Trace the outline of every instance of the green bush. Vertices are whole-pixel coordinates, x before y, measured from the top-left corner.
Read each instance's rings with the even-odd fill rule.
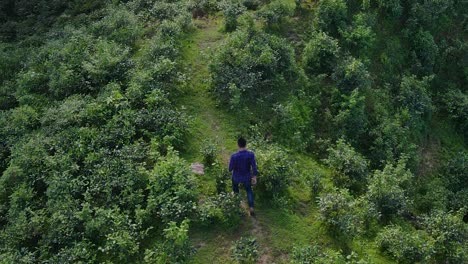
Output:
[[[468,241],[468,227],[467,223],[463,221],[464,210],[460,210],[458,213],[454,213],[439,211],[435,211],[429,215],[425,216],[423,219],[423,225],[425,229],[434,240],[434,249],[437,262],[454,263],[464,263],[468,261],[468,244],[465,242]]]
[[[356,206],[356,203],[346,189],[337,190],[337,189],[321,195],[318,201],[320,215],[319,219],[325,223],[331,233],[338,237],[351,238],[358,234],[362,225],[362,221],[354,211]]]
[[[342,93],[349,94],[354,90],[358,88],[363,91],[370,87],[371,83],[371,80],[369,72],[363,62],[359,59],[351,57],[345,57],[342,62],[338,64],[332,76],[336,83],[338,87]]]
[[[302,60],[304,63],[305,72],[310,75],[321,74],[331,74],[337,62],[338,56],[340,50],[339,46],[338,41],[330,36],[323,32],[316,32],[313,36],[309,42],[305,46],[302,56]]]
[[[181,221],[192,214],[196,204],[196,195],[195,180],[188,164],[178,157],[177,153],[170,148],[166,157],[161,157],[154,168],[153,172],[149,178],[149,184],[148,188],[150,192],[148,200],[148,210],[150,214],[148,217],[155,216],[167,223],[171,221]]]
[[[196,18],[199,17],[207,17],[208,15],[216,13],[220,9],[218,1],[212,0],[190,0],[188,4],[188,8],[192,11],[192,16]]]
[[[208,197],[203,203],[199,205],[198,212],[198,217],[201,223],[205,225],[209,226],[214,223],[219,223],[226,227],[230,228],[234,228],[238,226],[240,222],[240,217],[243,213],[242,209],[240,206],[240,196],[233,193],[221,193],[214,197]]]
[[[375,23],[375,16],[371,14],[365,13],[359,13],[354,16],[353,21],[350,26],[344,28],[339,30],[350,50],[353,54],[357,54],[361,57],[369,57],[368,53],[371,49],[375,47],[376,35],[372,28]]]
[[[259,195],[269,198],[273,197],[274,195],[279,196],[285,196],[288,187],[294,175],[292,160],[289,159],[287,153],[282,148],[277,145],[271,144],[264,144],[256,145],[252,144],[257,160],[257,165],[259,172],[258,183]]]
[[[242,237],[238,240],[233,242],[231,249],[231,257],[237,262],[243,264],[252,264],[257,262],[259,255],[259,247],[256,238],[252,237]]]
[[[208,167],[214,165],[212,164],[216,161],[216,157],[218,153],[218,151],[216,143],[212,140],[207,139],[202,142],[202,146],[200,151],[203,157],[203,161],[206,167],[207,166]]]
[[[337,142],[335,147],[328,149],[329,153],[328,157],[325,161],[335,172],[333,177],[338,186],[343,187],[350,188],[353,190],[359,190],[366,184],[369,171],[369,163],[361,154],[354,150],[352,146],[347,143],[344,139],[339,139]]]
[[[295,2],[287,0],[275,0],[264,6],[258,11],[258,16],[265,20],[266,27],[270,29],[277,27],[281,28],[288,20],[288,18],[294,15],[295,7]]]
[[[347,263],[344,257],[338,252],[330,249],[326,250],[317,245],[311,245],[313,246],[294,247],[292,254],[292,263],[297,264],[312,264],[331,263],[342,264]]]
[[[402,159],[396,164],[387,164],[384,169],[375,171],[369,181],[368,189],[366,195],[369,200],[384,217],[388,217],[396,214],[400,214],[408,211],[411,201],[409,198],[407,191],[407,187],[413,177],[412,173],[406,168],[406,161]]]
[[[316,16],[316,22],[320,29],[334,36],[336,36],[338,32],[338,29],[342,27],[345,23],[347,18],[348,12],[346,1],[342,0],[323,0],[318,3],[318,8]]]
[[[275,102],[294,88],[294,85],[300,77],[294,58],[294,53],[292,47],[287,44],[285,40],[262,32],[255,28],[251,27],[238,30],[229,36],[225,42],[220,46],[214,56],[213,61],[210,65],[211,81],[211,87],[213,92],[217,97],[221,103],[226,103],[232,109],[241,109],[250,105],[262,105]],[[289,91],[282,87],[290,87]]]
[[[185,219],[178,226],[176,222],[172,221],[168,223],[167,228],[164,229],[164,241],[152,249],[145,249],[144,262],[147,263],[186,263],[195,252],[195,250],[190,244],[188,233],[189,229],[189,220]]]
[[[424,263],[429,262],[433,253],[434,241],[428,234],[423,231],[415,231],[405,230],[399,226],[392,225],[386,227],[382,232],[378,234],[376,240],[380,250],[387,253],[394,259],[400,263],[417,263],[421,262]]]
[[[224,30],[227,32],[235,31],[238,25],[238,20],[237,22],[238,17],[244,13],[247,9],[244,5],[242,0],[231,0],[229,1],[225,1],[220,4],[221,9],[224,15]]]

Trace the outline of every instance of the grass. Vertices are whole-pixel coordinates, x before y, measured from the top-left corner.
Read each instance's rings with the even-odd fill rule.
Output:
[[[220,30],[220,21],[216,19],[208,19],[206,20],[196,20],[194,30],[185,41],[184,60],[188,62],[187,67],[189,74],[189,81],[183,92],[183,96],[179,98],[177,103],[184,108],[191,116],[191,123],[189,139],[185,150],[182,154],[182,157],[191,162],[202,162],[202,156],[200,151],[203,141],[208,139],[214,141],[220,151],[220,158],[223,163],[228,163],[229,153],[234,152],[236,148],[236,125],[235,118],[216,106],[216,102],[209,92],[209,77],[208,62],[211,51],[214,50],[224,37]]]

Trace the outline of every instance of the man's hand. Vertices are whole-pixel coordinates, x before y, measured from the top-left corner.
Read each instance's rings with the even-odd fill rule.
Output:
[[[255,176],[256,177],[252,177],[251,182],[253,185],[256,185],[257,181],[257,177]]]

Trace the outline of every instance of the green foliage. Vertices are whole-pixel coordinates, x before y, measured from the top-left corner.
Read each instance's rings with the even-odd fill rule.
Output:
[[[466,197],[468,197],[468,192],[467,188],[468,184],[468,180],[466,176],[467,167],[468,153],[467,151],[460,151],[452,154],[453,156],[449,158],[443,166],[441,170],[441,178],[445,183],[446,188],[450,191],[449,197],[450,201],[449,204],[451,209],[458,210],[467,205],[464,202]]]
[[[378,0],[376,1],[379,7],[384,13],[389,14],[395,17],[399,17],[402,13],[403,12],[403,8],[401,4],[401,0]]]
[[[361,186],[366,184],[368,176],[368,170],[369,162],[359,153],[354,150],[352,146],[347,143],[344,139],[339,139],[336,144],[335,148],[329,148],[329,155],[325,162],[335,170],[334,177],[336,184],[341,187],[352,188],[352,190],[359,189]]]
[[[329,263],[333,263],[342,264],[347,263],[345,259],[339,252],[330,249],[326,250],[317,245],[311,245],[313,246],[294,247],[292,254],[292,263],[297,264],[310,264]]]
[[[259,256],[259,246],[258,246],[256,238],[252,237],[242,237],[238,240],[233,242],[233,244],[231,248],[231,255],[234,260],[239,263],[243,264],[247,264],[256,263],[257,260]]]
[[[203,159],[205,166],[212,166],[216,159],[216,155],[218,154],[218,151],[216,143],[212,140],[211,140],[208,139],[203,141],[201,150],[200,151],[203,156]]]
[[[312,116],[312,108],[309,106],[310,102],[305,102],[302,98],[292,97],[287,102],[276,104],[273,109],[275,114],[271,120],[276,140],[281,143],[286,144],[290,147],[299,151],[302,151],[308,147],[312,140],[313,135],[312,131],[313,127],[311,124]],[[314,98],[310,99],[314,101]]]
[[[408,110],[411,116],[411,122],[415,128],[420,130],[423,123],[431,118],[432,110],[432,105],[431,98],[428,91],[430,78],[423,78],[422,80],[418,80],[415,76],[403,76],[400,86],[400,91],[398,99],[400,105]]]
[[[430,262],[429,261],[433,253],[434,245],[434,241],[426,232],[418,230],[419,231],[413,231],[405,230],[399,226],[391,225],[386,227],[382,232],[378,234],[376,241],[381,251],[385,252],[400,263]]]
[[[353,21],[350,26],[339,30],[350,50],[352,52],[363,57],[367,57],[369,52],[375,45],[376,35],[372,28],[375,23],[375,18],[373,15],[366,13],[357,13],[354,17]]]
[[[318,172],[314,172],[307,180],[308,184],[310,188],[312,197],[316,198],[320,194],[324,187],[322,182],[324,175]]]
[[[237,227],[240,223],[240,218],[243,213],[242,209],[240,206],[240,196],[233,193],[227,193],[223,192],[214,197],[209,197],[199,206],[198,211],[198,217],[202,224],[209,226],[217,223],[222,225],[227,228],[233,228]]]
[[[413,67],[416,72],[422,75],[428,75],[433,73],[433,69],[435,65],[436,59],[438,55],[438,47],[434,40],[434,38],[431,33],[427,31],[420,30],[412,34],[411,38],[412,50],[411,55],[414,61]]]
[[[465,138],[468,138],[468,94],[464,93],[459,89],[453,89],[444,94],[443,99],[445,107],[444,107],[449,114],[450,118],[454,120],[456,125],[459,130],[464,133]]]
[[[413,176],[411,172],[406,167],[406,161],[401,158],[397,164],[387,164],[384,169],[375,171],[371,178],[369,180],[368,190],[366,195],[369,200],[384,217],[388,217],[395,214],[400,214],[407,211],[411,203],[406,190],[409,183]]]
[[[370,75],[364,64],[358,59],[351,57],[346,57],[342,62],[338,64],[332,77],[336,82],[339,89],[344,93],[349,93],[358,88],[362,90],[368,89],[371,83]]]
[[[324,32],[317,32],[306,45],[304,51],[302,55],[303,56],[302,60],[303,60],[306,73],[311,75],[318,74],[331,74],[337,62],[339,52],[339,48],[338,41],[328,35]]]
[[[246,11],[247,9],[244,5],[242,0],[231,0],[229,1],[225,1],[220,4],[222,10],[224,15],[225,23],[224,27],[225,31],[230,32],[236,30],[238,22],[237,21],[238,17]]]
[[[321,195],[318,201],[320,215],[319,219],[325,223],[331,233],[337,237],[352,238],[360,231],[361,221],[362,221],[354,211],[356,204],[353,198],[346,189],[336,189]]]
[[[220,7],[218,1],[212,0],[190,0],[188,4],[188,8],[192,11],[192,16],[196,18],[199,17],[205,17],[218,11],[219,11]]]
[[[275,0],[266,5],[265,5],[260,9],[258,14],[261,18],[265,20],[266,27],[270,29],[274,29],[275,27],[279,27],[279,28],[287,22],[289,17],[294,16],[295,6],[295,2],[288,0]]]
[[[251,105],[261,105],[267,102],[271,103],[276,101],[288,92],[284,87],[291,87],[291,83],[294,84],[300,76],[295,63],[293,49],[289,46],[285,40],[262,32],[255,28],[250,27],[239,30],[230,35],[217,51],[210,66],[212,91],[222,103],[226,103],[232,109],[239,109]]]
[[[366,99],[363,93],[360,89],[354,89],[349,96],[347,95],[342,95],[342,101],[339,105],[337,114],[333,118],[333,127],[336,135],[344,135],[349,141],[354,143],[365,137],[368,127],[368,119],[365,107]]]
[[[173,150],[169,149],[167,156],[161,157],[150,176],[148,188],[150,191],[147,208],[150,218],[155,216],[167,223],[171,221],[181,221],[192,214],[195,207],[196,195],[195,180],[189,167]]]
[[[282,148],[277,145],[271,144],[261,144],[257,146],[254,142],[252,145],[257,159],[257,164],[259,172],[258,184],[258,188],[260,195],[269,198],[275,196],[284,196],[289,185],[294,176],[293,165],[292,161],[288,157],[287,153]]]
[[[338,31],[338,29],[342,27],[345,23],[348,15],[348,11],[346,1],[342,0],[323,0],[319,2],[317,13],[316,21],[320,29],[327,32],[334,36],[335,36]]]
[[[156,245],[153,249],[146,249],[144,257],[144,263],[187,263],[190,257],[195,251],[193,247],[190,244],[188,233],[189,229],[189,219],[184,219],[178,226],[176,222],[171,221],[163,231],[164,235],[164,241],[160,244]]]
[[[435,242],[434,247],[435,255],[437,262],[462,263],[468,261],[468,246],[466,242],[468,238],[468,224],[462,220],[464,211],[461,210],[456,214],[440,211],[436,211],[425,217],[424,218],[423,225]]]

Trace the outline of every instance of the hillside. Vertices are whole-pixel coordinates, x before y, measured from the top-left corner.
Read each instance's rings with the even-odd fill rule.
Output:
[[[0,5],[0,263],[468,263],[468,177],[466,168],[468,119],[467,6],[466,1],[298,0],[240,0],[218,1],[205,0],[55,1],[6,1]],[[231,179],[226,167],[240,137],[245,137],[256,155],[260,174],[258,184],[254,186],[256,217],[248,216],[245,190],[238,196],[231,193]],[[192,172],[192,164],[203,164],[203,174]]]

